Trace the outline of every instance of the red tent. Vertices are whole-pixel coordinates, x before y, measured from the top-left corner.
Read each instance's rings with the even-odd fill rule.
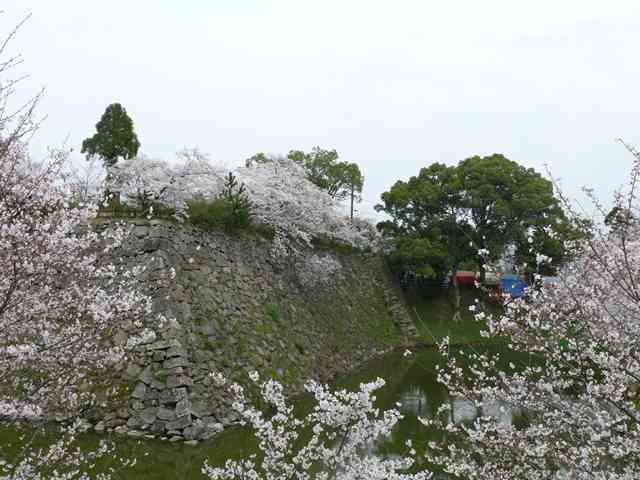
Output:
[[[457,280],[459,285],[460,284],[473,285],[475,284],[476,277],[475,272],[469,271],[458,271],[456,275]]]

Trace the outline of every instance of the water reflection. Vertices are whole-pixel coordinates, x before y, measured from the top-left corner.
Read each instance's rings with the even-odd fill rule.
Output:
[[[436,351],[424,350],[407,359],[400,354],[391,354],[372,362],[364,369],[339,381],[335,386],[340,388],[357,389],[361,382],[368,382],[378,377],[384,378],[387,383],[377,394],[376,406],[382,410],[396,408],[396,403],[400,401],[403,417],[391,436],[371,446],[371,455],[393,456],[406,454],[405,441],[410,438],[418,449],[427,442],[442,439],[444,433],[426,427],[418,421],[418,417],[433,418],[441,405],[448,404],[451,409],[448,413],[454,422],[471,422],[479,415],[490,415],[502,422],[513,422],[512,413],[505,405],[487,401],[480,409],[467,399],[450,397],[446,389],[437,383],[434,367],[443,360]],[[161,480],[170,478],[203,479],[200,469],[205,458],[213,465],[221,465],[229,458],[243,458],[257,451],[257,442],[249,430],[229,427],[223,434],[209,442],[192,447],[157,441],[139,443],[129,438],[118,439],[117,447],[122,455],[130,455],[135,448],[138,465],[130,471],[124,471],[119,478],[142,480]],[[307,399],[296,403],[302,409],[311,407],[311,402]],[[506,355],[502,355],[505,362],[512,360]]]
[[[399,401],[401,405],[400,409],[403,414],[410,413],[416,416],[429,416],[427,401],[427,396],[421,386],[417,385],[407,385],[406,389],[400,392]]]
[[[443,432],[436,429],[426,427],[418,421],[418,417],[435,418],[441,406],[445,405],[449,409],[444,413],[440,413],[442,420],[449,420],[456,423],[471,423],[480,416],[490,416],[502,423],[509,424],[513,423],[515,413],[505,404],[491,399],[478,406],[468,399],[449,395],[448,391],[437,382],[437,377],[434,366],[444,361],[436,351],[426,350],[421,352],[417,352],[411,361],[398,357],[390,356],[384,359],[385,365],[377,369],[373,363],[371,370],[352,380],[369,381],[377,376],[381,376],[391,371],[391,375],[384,377],[388,382],[384,389],[384,397],[379,398],[378,406],[382,409],[396,408],[395,402],[402,403],[400,408],[403,418],[390,437],[379,442],[376,446],[376,454],[383,456],[403,455],[405,451],[404,445],[407,439],[411,439],[414,445],[426,445],[429,441],[443,441]],[[503,351],[503,360],[507,362],[513,359]]]
[[[479,416],[480,412],[472,402],[466,399],[450,398],[449,400],[451,411],[451,418],[454,423],[462,423],[464,422],[469,423]]]

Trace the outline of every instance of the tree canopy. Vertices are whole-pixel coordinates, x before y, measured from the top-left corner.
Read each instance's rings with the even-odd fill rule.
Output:
[[[298,150],[291,150],[288,155],[289,159],[303,166],[307,172],[307,175],[310,181],[327,192],[333,198],[340,200],[347,198],[353,192],[357,197],[361,194],[364,182],[364,178],[357,164],[344,161],[338,161],[338,154],[335,149],[331,150],[326,150],[319,147],[315,147],[308,153]]]
[[[534,231],[538,239],[537,246],[551,248],[547,253],[561,253],[549,243],[548,233],[552,230],[557,231],[560,224],[566,224],[566,218],[554,194],[552,183],[533,169],[525,167],[499,154],[484,157],[474,156],[459,163],[457,169],[466,209],[473,227],[472,238],[475,248],[490,256],[494,259],[500,256],[508,244],[516,244],[518,256],[525,255],[523,249],[530,250],[531,243],[529,239]],[[479,269],[483,273],[484,259],[477,258]]]
[[[567,220],[554,195],[552,184],[532,169],[528,169],[498,154],[486,157],[471,157],[454,166],[436,163],[420,170],[419,174],[406,181],[399,181],[381,195],[382,203],[376,206],[377,211],[387,213],[389,220],[378,223],[378,228],[394,245],[390,258],[399,266],[425,278],[443,279],[451,271],[453,281],[460,264],[474,263],[483,275],[487,258],[498,259],[509,244],[515,245],[518,259],[526,263],[534,263],[543,256],[557,262],[562,258],[562,244],[556,234],[565,234],[570,230]]]
[[[287,159],[303,167],[309,181],[328,193],[331,198],[338,200],[343,200],[353,195],[359,202],[364,183],[364,177],[357,164],[339,160],[337,150],[326,150],[319,147],[315,147],[307,153],[301,150],[290,150],[287,155]],[[262,152],[258,152],[244,161],[246,167],[278,161],[278,157],[271,156]]]
[[[100,120],[96,125],[96,133],[91,137],[85,139],[82,144],[81,153],[86,153],[88,157],[96,155],[103,159],[106,166],[112,166],[117,162],[118,158],[130,159],[136,156],[140,147],[140,143],[134,130],[133,122],[123,107],[118,103],[113,103],[107,107]]]

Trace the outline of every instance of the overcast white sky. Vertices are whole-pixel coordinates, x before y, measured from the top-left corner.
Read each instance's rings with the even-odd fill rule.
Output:
[[[502,153],[516,162],[541,170],[546,162],[568,191],[575,195],[584,184],[606,197],[626,179],[631,157],[614,139],[620,137],[639,146],[638,116],[640,79],[640,3],[636,0],[470,1],[282,0],[155,0],[0,0],[0,32],[6,32],[26,14],[34,14],[9,49],[25,57],[20,70],[31,75],[23,90],[47,89],[40,110],[48,119],[31,147],[36,156],[69,136],[69,144],[78,149],[110,102],[122,102],[133,120],[145,155],[170,159],[180,148],[196,146],[232,167],[257,151],[284,153],[293,148],[307,150],[316,145],[337,149],[342,159],[358,163],[366,176],[362,214],[372,215],[372,205],[396,179],[406,179],[431,162],[453,163],[476,154]]]

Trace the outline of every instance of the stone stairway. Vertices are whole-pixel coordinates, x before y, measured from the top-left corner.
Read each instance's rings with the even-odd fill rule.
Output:
[[[388,309],[394,321],[405,336],[410,337],[417,335],[417,330],[413,321],[403,301],[395,293],[385,289],[385,301]]]

